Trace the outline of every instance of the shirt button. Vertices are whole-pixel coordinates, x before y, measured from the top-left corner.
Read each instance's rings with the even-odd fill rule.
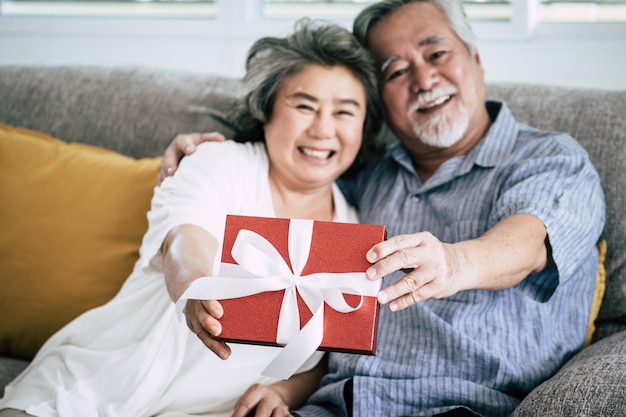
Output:
[[[412,201],[417,202],[419,202],[421,199],[420,195],[416,194],[415,194],[411,195],[411,197]]]

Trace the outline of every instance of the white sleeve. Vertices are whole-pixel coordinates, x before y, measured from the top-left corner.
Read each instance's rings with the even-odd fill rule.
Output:
[[[147,267],[154,256],[160,254],[161,245],[168,232],[178,225],[189,224],[201,227],[212,235],[221,243],[225,225],[226,214],[236,210],[240,188],[237,184],[242,183],[242,177],[248,176],[251,172],[248,168],[255,165],[255,160],[259,160],[258,153],[248,151],[257,149],[246,144],[239,144],[232,141],[219,143],[207,143],[200,145],[192,155],[183,158],[175,174],[164,180],[160,187],[156,187],[148,217],[149,226],[140,250],[140,267]]]

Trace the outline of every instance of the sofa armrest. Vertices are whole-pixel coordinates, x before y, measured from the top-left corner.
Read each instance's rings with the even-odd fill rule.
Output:
[[[515,411],[512,417],[523,417],[536,416],[547,417],[580,416],[622,416],[626,407],[626,331],[622,331],[598,341],[582,351],[565,364],[557,374],[543,383],[529,394]]]

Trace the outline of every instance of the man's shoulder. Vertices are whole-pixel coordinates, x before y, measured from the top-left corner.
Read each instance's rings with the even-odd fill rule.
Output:
[[[548,155],[560,154],[577,155],[586,155],[587,153],[580,143],[574,138],[567,133],[557,131],[542,129],[541,128],[520,123],[519,128],[518,140],[516,148],[531,148]]]
[[[517,146],[535,146],[544,148],[551,145],[555,149],[560,149],[564,151],[577,152],[584,151],[578,141],[567,133],[548,129],[518,121],[507,105],[504,101],[489,100],[485,103],[493,122],[505,124],[509,126],[516,126],[509,131],[517,133]]]

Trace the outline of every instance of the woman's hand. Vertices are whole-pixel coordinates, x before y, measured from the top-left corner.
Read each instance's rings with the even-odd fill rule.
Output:
[[[216,238],[199,226],[184,224],[175,227],[169,231],[164,240],[162,248],[165,285],[172,301],[176,303],[191,283],[197,278],[212,275],[212,263],[219,244]],[[184,310],[187,326],[203,343],[207,347],[222,359],[227,359],[231,352],[230,348],[224,343],[213,338],[223,332],[219,320],[223,314],[223,308],[217,300],[192,300],[186,302]]]
[[[187,325],[192,332],[201,340],[204,345],[222,359],[227,359],[231,353],[230,347],[226,344],[213,338],[220,335],[223,330],[219,321],[223,314],[223,310],[221,304],[215,300],[188,300],[183,311],[185,315]]]
[[[255,384],[248,389],[237,402],[232,417],[244,417],[248,416],[263,417],[287,417],[293,415],[289,412],[289,408],[278,389],[273,385],[268,386],[261,384]]]

